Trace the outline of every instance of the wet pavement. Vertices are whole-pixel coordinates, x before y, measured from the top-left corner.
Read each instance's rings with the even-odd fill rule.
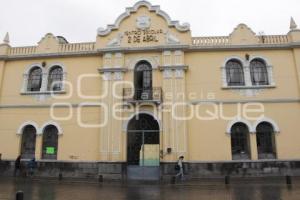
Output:
[[[178,185],[163,184],[165,185],[146,183],[148,184],[132,183],[127,184],[113,183],[104,183],[100,184],[94,183],[77,183],[40,180],[41,181],[26,179],[0,179],[0,200],[14,200],[16,191],[20,190],[24,191],[25,200],[111,200],[137,200],[141,199],[146,200],[213,200],[279,200],[300,200],[300,182],[294,183],[292,187],[288,187],[282,180],[262,180],[258,181],[254,180],[250,180],[236,181],[227,186],[221,181],[206,181],[182,183]]]

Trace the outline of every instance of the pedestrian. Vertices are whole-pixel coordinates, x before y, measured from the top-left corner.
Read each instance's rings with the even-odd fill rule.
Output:
[[[34,168],[35,170],[37,163],[36,165],[36,161],[34,157],[33,159],[30,160],[28,164],[29,171],[29,175],[32,176],[34,175]]]
[[[176,179],[177,177],[178,179],[179,175],[182,181],[184,179],[183,164],[184,156],[180,156],[178,160],[177,164],[175,168],[178,172],[179,171],[175,176]]]
[[[19,155],[15,161],[14,176],[17,176],[17,172],[20,176],[21,170],[21,155]]]

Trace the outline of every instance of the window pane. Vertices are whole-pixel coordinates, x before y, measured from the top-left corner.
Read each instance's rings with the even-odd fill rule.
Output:
[[[268,79],[268,75],[266,66],[263,61],[257,60],[253,60],[250,65],[251,78],[253,86],[254,85],[268,85],[269,83]]]
[[[228,62],[227,61],[226,68],[226,74],[228,86],[241,86],[245,85],[244,80],[244,75],[243,68],[240,62],[238,61],[232,60]]]
[[[42,82],[42,69],[38,67],[35,67],[37,68],[33,68],[30,72],[29,74],[28,81],[27,90],[30,91],[40,91]]]
[[[43,134],[43,141],[42,159],[57,159],[58,138],[58,131],[56,127],[52,125],[50,125],[46,127]]]
[[[248,129],[246,125],[242,123],[236,123],[231,129],[231,141],[232,153],[233,159],[247,159],[250,157],[249,154],[249,133]]]
[[[256,135],[258,152],[259,155],[259,159],[275,158],[276,153],[275,150],[275,144],[274,131],[272,125],[266,122],[263,122],[257,126],[257,131]]]
[[[35,153],[36,135],[36,130],[33,126],[29,125],[25,127],[22,134],[21,151],[21,155],[23,159],[31,159],[35,157]]]
[[[49,74],[48,81],[48,90],[54,91],[58,91],[62,90],[63,73],[63,71],[61,67],[58,66],[53,68],[52,69]]]

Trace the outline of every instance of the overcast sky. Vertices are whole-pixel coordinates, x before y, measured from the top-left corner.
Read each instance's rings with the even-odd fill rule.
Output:
[[[133,6],[138,0],[0,0],[0,40],[2,40],[6,32],[10,33],[11,46],[35,45],[46,33],[50,32],[56,35],[62,35],[70,42],[86,42],[95,41],[97,27],[103,27],[114,22],[119,15],[124,12],[126,7]],[[228,35],[238,23],[245,23],[257,33],[263,30],[265,34],[286,34],[289,30],[289,25],[290,17],[293,16],[296,22],[300,25],[300,0],[195,0],[151,0],[152,5],[160,5],[162,10],[166,11],[170,15],[172,19],[190,23],[193,36],[215,36]]]

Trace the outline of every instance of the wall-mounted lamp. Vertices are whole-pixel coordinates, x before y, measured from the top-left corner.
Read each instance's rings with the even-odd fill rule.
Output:
[[[167,148],[167,153],[170,154],[172,153],[172,148]]]
[[[251,55],[247,54],[246,53],[245,58],[248,62],[250,58],[250,56]]]

